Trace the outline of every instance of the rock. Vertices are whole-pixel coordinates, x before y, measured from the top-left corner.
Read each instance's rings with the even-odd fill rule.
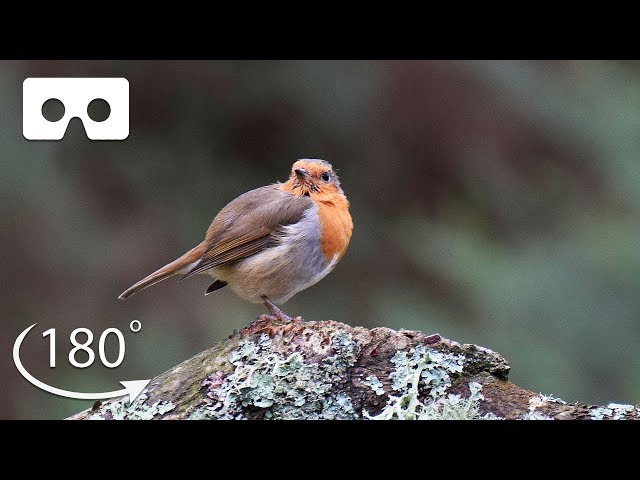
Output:
[[[528,391],[508,381],[510,367],[502,356],[484,347],[459,343],[444,338],[415,331],[354,327],[333,321],[305,322],[299,317],[288,324],[274,317],[263,315],[247,328],[153,379],[137,399],[129,406],[125,398],[109,400],[74,415],[71,419],[539,419],[639,419],[640,409],[629,405],[611,404],[607,407],[588,407],[584,405],[567,405],[562,400]]]

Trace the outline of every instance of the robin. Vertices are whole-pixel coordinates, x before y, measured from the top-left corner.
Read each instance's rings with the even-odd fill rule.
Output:
[[[184,279],[196,274],[207,274],[216,280],[206,289],[205,296],[228,285],[240,297],[254,303],[264,303],[270,313],[284,320],[291,320],[276,304],[283,304],[295,294],[315,284],[331,272],[346,251],[352,234],[353,224],[349,209],[349,202],[341,189],[339,180],[330,163],[319,159],[300,159],[294,163],[288,181],[257,188],[241,195],[229,203],[216,215],[206,233],[204,241],[180,257],[141,280],[122,293],[119,298],[124,299],[145,288],[178,274]]]

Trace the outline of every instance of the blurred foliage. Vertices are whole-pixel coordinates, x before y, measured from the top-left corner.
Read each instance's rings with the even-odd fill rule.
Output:
[[[326,158],[338,169],[352,208],[355,226],[351,247],[335,271],[320,283],[294,297],[283,308],[308,320],[333,319],[357,325],[436,331],[458,341],[482,344],[503,353],[513,366],[512,380],[526,388],[589,403],[640,403],[640,294],[640,251],[637,247],[640,203],[640,63],[634,62],[257,61],[123,62],[33,61],[0,64],[0,188],[3,333],[0,342],[5,360],[1,365],[0,418],[54,418],[71,414],[89,404],[56,398],[32,387],[17,374],[10,356],[13,340],[28,324],[39,323],[23,347],[24,364],[39,378],[56,386],[85,391],[116,388],[118,379],[151,378],[249,323],[264,308],[243,302],[226,289],[204,298],[207,278],[166,282],[121,303],[115,298],[123,289],[199,242],[215,213],[239,193],[286,177],[292,161],[304,157]],[[126,76],[131,86],[131,136],[124,142],[90,142],[79,122],[74,120],[61,142],[27,142],[21,135],[21,83],[26,76]],[[83,371],[66,366],[65,336],[81,325],[97,333],[112,325],[126,332],[126,361],[115,371],[95,365]],[[58,328],[58,368],[49,370],[43,330]],[[142,332],[133,335],[127,328],[133,318],[142,321]]]

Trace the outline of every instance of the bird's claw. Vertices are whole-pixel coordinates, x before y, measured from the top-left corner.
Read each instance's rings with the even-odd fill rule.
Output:
[[[293,322],[293,318],[286,314],[276,305],[265,295],[262,295],[262,298],[266,307],[271,315],[287,323]]]

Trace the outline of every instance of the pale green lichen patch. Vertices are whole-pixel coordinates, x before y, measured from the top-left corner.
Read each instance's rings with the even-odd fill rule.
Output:
[[[355,365],[360,348],[348,332],[338,331],[331,339],[331,347],[334,355],[323,358],[319,363],[306,363],[303,353],[294,352],[286,356],[272,349],[272,340],[264,333],[257,341],[243,340],[229,356],[229,360],[235,369],[229,374],[214,373],[201,383],[207,390],[204,403],[190,411],[189,419],[239,419],[250,418],[283,419],[350,419],[358,416],[348,395],[339,391],[338,387],[344,380],[346,371]]]
[[[606,406],[613,411],[613,419],[616,420],[623,419],[634,411],[634,406],[627,404],[621,404],[611,403]]]
[[[444,395],[452,385],[453,378],[462,373],[465,357],[461,354],[441,352],[419,344],[408,352],[398,351],[390,360],[396,367],[389,377],[392,382],[391,387],[398,395],[390,395],[387,403],[379,414],[372,416],[364,409],[363,416],[370,419],[392,419],[415,420],[440,419],[468,419],[499,418],[494,415],[482,415],[478,403],[485,398],[481,394],[482,385],[473,381],[469,385],[470,394],[466,399],[459,395]],[[364,383],[378,393],[380,386],[374,380],[370,375]],[[423,402],[421,398],[431,398]]]
[[[541,412],[531,411],[529,412],[528,412],[522,416],[522,420],[552,420],[554,419],[550,417]]]
[[[118,401],[106,404],[101,407],[88,417],[89,420],[102,420],[106,417],[115,420],[151,420],[157,415],[161,416],[175,408],[175,405],[171,402],[158,401],[150,405],[146,404],[147,396],[145,392],[139,395],[135,401],[130,404],[126,401],[127,397],[124,397]]]
[[[602,420],[606,419],[611,420],[618,420],[625,419],[632,415],[634,412],[635,407],[632,405],[611,403],[604,407],[598,407],[591,410],[589,414],[593,420]]]
[[[375,393],[375,394],[379,396],[384,394],[384,390],[383,385],[378,378],[374,375],[368,375],[363,383],[363,384],[369,386]]]
[[[491,413],[484,415],[480,412],[479,402],[485,398],[481,395],[482,385],[476,382],[469,382],[470,396],[465,399],[459,395],[450,394],[425,405],[425,407],[420,413],[417,418],[419,420],[430,420],[434,419],[447,420],[499,419],[501,418]]]
[[[613,410],[608,408],[602,407],[599,407],[592,409],[589,413],[593,420],[602,420],[606,418],[604,417],[608,417],[611,418],[612,414],[613,414]]]
[[[540,393],[540,394],[529,399],[528,412],[522,416],[522,420],[554,420],[549,415],[537,410],[547,406],[551,403],[566,405],[565,401],[552,395],[547,395]]]
[[[540,393],[539,395],[541,400],[545,403],[555,403],[559,404],[566,405],[566,402],[560,398],[554,396],[550,394],[544,394]]]

